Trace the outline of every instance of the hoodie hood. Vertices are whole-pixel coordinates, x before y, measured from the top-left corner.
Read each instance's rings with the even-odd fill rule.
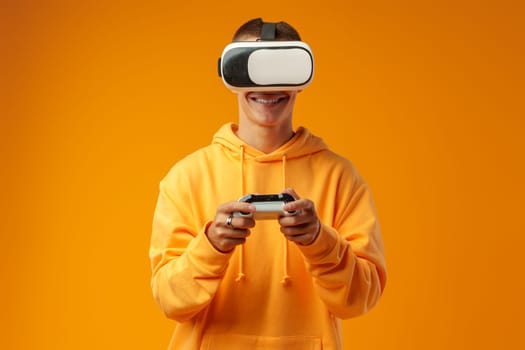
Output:
[[[281,161],[285,156],[288,160],[313,154],[328,148],[322,139],[310,133],[308,129],[301,127],[297,129],[294,136],[286,143],[276,150],[267,154],[247,144],[235,134],[238,127],[235,123],[229,123],[222,126],[213,137],[212,144],[219,144],[234,155],[240,155],[243,151],[245,159],[252,159],[256,161],[263,162]]]

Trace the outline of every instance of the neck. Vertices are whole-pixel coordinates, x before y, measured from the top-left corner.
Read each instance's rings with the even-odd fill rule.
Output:
[[[237,132],[237,136],[249,145],[267,154],[276,150],[290,140],[295,134],[291,125],[281,125],[268,127],[266,126],[250,126],[249,129],[242,123],[240,123]]]

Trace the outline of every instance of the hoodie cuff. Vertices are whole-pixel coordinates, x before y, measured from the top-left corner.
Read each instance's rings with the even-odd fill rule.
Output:
[[[224,253],[217,250],[210,242],[205,232],[210,223],[207,223],[205,226],[192,241],[189,246],[191,253],[191,260],[204,271],[208,274],[213,275],[220,275],[224,273],[228,265],[233,252]]]
[[[336,252],[341,249],[336,249],[345,243],[343,239],[336,230],[323,224],[322,223],[320,231],[315,241],[309,245],[305,246],[297,245],[307,260],[312,263],[321,263],[329,259]]]

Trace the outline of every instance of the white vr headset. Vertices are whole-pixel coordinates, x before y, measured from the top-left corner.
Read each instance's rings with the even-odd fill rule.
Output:
[[[289,90],[301,90],[308,86],[313,78],[313,55],[309,46],[301,41],[275,41],[276,23],[263,23],[260,41],[242,42],[235,42],[226,46],[219,61],[219,75],[227,87],[234,91],[248,90],[253,91]]]
[[[313,76],[313,55],[309,46],[301,41],[255,41],[253,42],[235,42],[226,46],[219,61],[219,75],[228,88],[235,91],[247,90],[254,91],[289,90],[302,90],[311,83]]]

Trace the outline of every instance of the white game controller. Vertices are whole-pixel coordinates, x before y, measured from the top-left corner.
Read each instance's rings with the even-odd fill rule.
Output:
[[[257,220],[276,219],[282,216],[292,216],[296,214],[295,210],[294,212],[285,211],[283,208],[286,203],[291,202],[296,200],[292,196],[286,193],[281,193],[279,194],[271,194],[261,195],[249,194],[241,198],[239,201],[250,203],[256,206],[256,210],[254,213],[240,212],[236,212],[232,215],[235,217],[251,217],[253,214],[253,218]]]

